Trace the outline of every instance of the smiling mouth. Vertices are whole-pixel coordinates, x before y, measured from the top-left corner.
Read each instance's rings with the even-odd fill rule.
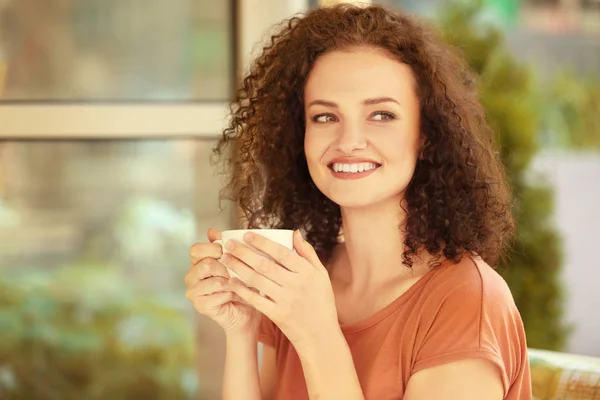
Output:
[[[332,170],[337,173],[348,173],[348,174],[365,172],[372,171],[380,167],[382,165],[374,162],[363,162],[361,163],[332,163],[327,166]]]

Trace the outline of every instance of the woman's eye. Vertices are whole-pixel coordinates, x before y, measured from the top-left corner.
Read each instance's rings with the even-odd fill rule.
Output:
[[[377,112],[373,114],[372,120],[377,121],[381,121],[392,120],[396,118],[396,117],[393,113],[387,112]]]
[[[336,117],[334,115],[330,114],[320,114],[318,115],[317,115],[312,118],[313,122],[322,123],[329,123],[334,122],[336,121]]]

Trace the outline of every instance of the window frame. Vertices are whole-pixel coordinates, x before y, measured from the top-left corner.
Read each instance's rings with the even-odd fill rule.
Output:
[[[215,103],[159,103],[98,104],[90,103],[67,104],[53,103],[37,104],[33,103],[15,104],[0,104],[0,139],[42,139],[46,140],[77,139],[110,139],[179,138],[184,137],[217,138],[226,126],[228,110],[228,102],[219,102]]]
[[[155,101],[143,99],[128,101],[1,101],[2,90],[0,86],[0,140],[66,140],[115,139],[194,138],[217,139],[226,127],[229,110],[229,101]],[[241,0],[228,0],[230,4],[229,17],[229,26],[232,31],[229,51],[231,63],[228,73],[230,81],[230,100],[236,91],[240,55],[239,46],[239,12]]]

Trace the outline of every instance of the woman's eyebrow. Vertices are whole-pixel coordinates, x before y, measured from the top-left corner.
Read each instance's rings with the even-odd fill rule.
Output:
[[[371,105],[389,102],[392,102],[401,105],[398,101],[391,97],[378,97],[374,98],[369,98],[362,101],[363,105]],[[325,100],[318,99],[310,102],[307,107],[310,107],[316,105],[320,105],[335,108],[339,108],[338,104],[334,102]]]
[[[311,101],[308,105],[308,107],[310,107],[314,105],[320,105],[328,107],[337,108],[339,108],[338,104],[337,104],[334,102],[323,100],[313,100],[315,101]]]
[[[397,104],[400,105],[398,101],[391,97],[379,97],[375,98],[365,99],[363,102],[364,105],[370,105],[383,103],[388,102],[392,102]]]

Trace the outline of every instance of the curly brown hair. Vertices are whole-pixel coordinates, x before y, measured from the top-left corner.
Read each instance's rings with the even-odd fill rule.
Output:
[[[483,109],[478,99],[475,81],[462,57],[437,37],[433,29],[418,19],[379,5],[361,6],[341,4],[333,7],[319,8],[286,20],[251,66],[249,74],[244,78],[236,100],[231,103],[231,120],[215,150],[217,156],[224,155],[228,144],[234,143],[237,151],[234,158],[225,160],[231,167],[231,176],[221,196],[237,201],[249,228],[274,228],[301,229],[325,263],[331,255],[342,224],[339,206],[323,195],[314,184],[309,173],[304,152],[305,117],[303,93],[307,78],[317,58],[327,52],[367,46],[383,49],[396,59],[410,66],[418,84],[417,93],[420,104],[422,146],[414,174],[401,205],[407,214],[400,227],[405,235],[403,263],[411,268],[415,254],[424,249],[436,256],[458,261],[465,252],[480,256],[490,265],[495,265],[515,228],[510,209],[511,197],[504,170],[494,146],[493,133],[485,121]]]

